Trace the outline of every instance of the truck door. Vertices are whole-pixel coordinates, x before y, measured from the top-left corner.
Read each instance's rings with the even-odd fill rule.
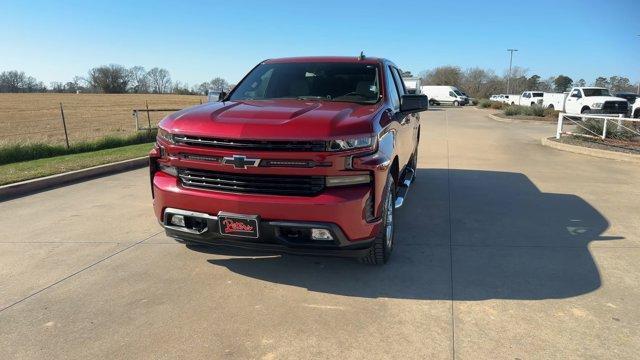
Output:
[[[409,114],[400,113],[400,104],[401,98],[405,93],[405,88],[397,69],[391,66],[387,66],[386,70],[388,79],[387,84],[388,90],[391,96],[394,107],[394,119],[398,121],[399,125],[397,133],[396,145],[400,169],[401,171],[407,163],[413,150],[411,145],[413,144],[412,140],[413,126],[415,122],[414,116]],[[395,105],[397,100],[397,107]]]
[[[582,95],[580,89],[573,89],[569,95],[566,99],[565,104],[565,112],[573,114],[580,114],[582,102]]]

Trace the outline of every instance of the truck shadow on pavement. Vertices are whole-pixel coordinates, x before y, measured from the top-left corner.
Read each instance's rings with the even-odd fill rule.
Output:
[[[615,240],[621,238],[600,236],[610,226],[605,217],[579,196],[541,192],[525,175],[518,173],[473,170],[419,169],[406,203],[397,213],[397,244],[391,259],[385,267],[372,267],[347,259],[277,255],[218,248],[193,248],[198,251],[227,256],[208,260],[212,265],[224,267],[235,273],[268,282],[305,288],[310,291],[356,297],[375,298],[431,299],[452,300],[517,299],[527,300],[568,298],[594,291],[601,286],[600,274],[588,247],[591,241]]]

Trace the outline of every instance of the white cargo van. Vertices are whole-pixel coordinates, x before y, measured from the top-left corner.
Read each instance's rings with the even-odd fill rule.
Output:
[[[421,87],[421,93],[427,95],[430,105],[450,104],[454,106],[459,106],[467,104],[468,98],[464,96],[460,90],[453,86],[442,86],[426,85]]]
[[[403,77],[402,79],[405,85],[406,91],[410,94],[420,94],[421,92],[421,79],[417,77]]]

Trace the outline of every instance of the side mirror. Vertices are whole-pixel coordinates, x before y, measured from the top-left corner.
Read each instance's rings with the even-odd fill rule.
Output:
[[[415,112],[426,111],[428,108],[428,98],[426,95],[406,94],[401,97],[400,110],[402,112]]]
[[[218,97],[218,101],[221,101],[228,95],[227,92],[223,91],[221,91]]]

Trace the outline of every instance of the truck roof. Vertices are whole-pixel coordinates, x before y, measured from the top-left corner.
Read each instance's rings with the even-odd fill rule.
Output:
[[[294,63],[317,62],[332,62],[355,63],[359,63],[376,64],[385,61],[385,59],[373,57],[366,57],[362,60],[357,56],[310,56],[308,57],[292,57],[269,59],[264,61],[264,63]]]

